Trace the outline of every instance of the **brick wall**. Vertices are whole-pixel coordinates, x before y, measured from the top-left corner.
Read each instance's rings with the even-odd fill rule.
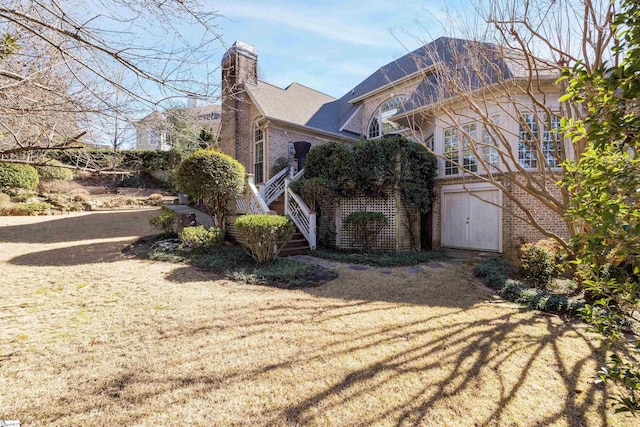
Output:
[[[311,143],[312,147],[326,142],[325,140],[313,135],[289,129],[281,128],[273,126],[269,126],[268,133],[268,146],[267,161],[268,165],[266,178],[267,180],[271,177],[269,175],[272,167],[278,158],[283,157],[288,158],[289,148],[289,143],[300,141],[305,141]]]
[[[504,197],[503,202],[504,206],[503,223],[503,236],[508,236],[508,239],[504,238],[504,254],[509,258],[515,258],[517,250],[522,243],[527,242],[535,242],[539,240],[548,238],[534,227],[518,216],[525,217],[524,212],[512,201],[508,197]],[[568,231],[565,223],[559,215],[551,210],[540,201],[515,184],[510,184],[509,189],[511,194],[525,205],[543,228],[558,235],[563,238],[568,238]],[[561,198],[560,188],[553,184],[549,184],[547,188],[553,194],[555,198]]]
[[[522,210],[516,207],[515,203],[509,199],[508,195],[503,195],[502,228],[502,239],[503,255],[507,258],[513,260],[517,257],[517,250],[523,242],[534,242],[546,238],[541,232],[524,220],[517,217],[516,215],[524,216]],[[503,184],[511,194],[523,203],[531,212],[536,219],[544,228],[557,234],[564,238],[568,237],[567,228],[561,217],[549,209],[541,202],[516,185],[503,180]],[[466,183],[481,182],[477,180],[464,179],[460,178],[437,180],[437,194],[432,206],[433,212],[433,230],[434,248],[441,247],[441,191],[443,186]],[[549,189],[556,197],[560,197],[560,189],[553,184]]]
[[[257,55],[241,46],[237,48],[234,44],[225,54],[221,63],[222,83],[222,101],[221,130],[219,138],[219,146],[223,152],[237,159],[246,167],[248,172],[252,171],[252,145],[247,143],[252,141],[253,123],[256,114],[248,95],[245,91],[245,85],[255,83],[257,76]]]

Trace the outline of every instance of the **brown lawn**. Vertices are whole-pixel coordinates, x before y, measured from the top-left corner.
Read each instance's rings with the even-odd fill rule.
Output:
[[[472,281],[467,265],[410,275],[400,268],[388,276],[376,270],[362,272],[341,268],[339,278],[321,287],[297,291],[251,286],[220,280],[183,265],[129,259],[119,251],[137,236],[151,233],[146,220],[155,210],[86,213],[52,217],[2,217],[0,226],[0,420],[19,419],[23,425],[336,425],[519,426],[550,425],[569,426],[634,425],[633,419],[613,413],[600,386],[595,386],[592,378],[601,355],[599,341],[580,324],[502,303]]]

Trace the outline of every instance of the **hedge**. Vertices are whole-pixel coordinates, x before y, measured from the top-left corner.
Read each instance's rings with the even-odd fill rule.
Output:
[[[39,182],[39,178],[37,170],[33,166],[22,164],[0,163],[0,188],[4,187],[13,188],[19,188],[31,191],[35,190]]]

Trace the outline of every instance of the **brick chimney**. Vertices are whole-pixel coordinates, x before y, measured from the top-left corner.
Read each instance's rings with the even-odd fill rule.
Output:
[[[240,41],[236,41],[223,56],[221,63],[222,77],[221,81],[222,87],[222,113],[221,118],[220,147],[223,152],[237,159],[250,171],[252,170],[251,157],[252,125],[251,121],[248,95],[245,91],[245,84],[257,84],[258,58],[254,47]]]

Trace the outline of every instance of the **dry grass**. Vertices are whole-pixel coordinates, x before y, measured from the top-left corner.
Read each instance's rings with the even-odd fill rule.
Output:
[[[62,180],[51,180],[49,181],[40,181],[38,189],[40,193],[62,194],[73,196],[77,195],[88,196],[89,193],[84,186],[74,181]]]
[[[0,218],[0,260],[3,278],[0,293],[0,419],[21,419],[24,425],[423,425],[431,426],[556,425],[565,426],[634,425],[632,420],[606,409],[604,393],[592,381],[597,359],[602,357],[597,340],[580,325],[501,303],[473,282],[466,266],[432,269],[411,276],[401,267],[388,276],[377,270],[361,271],[341,269],[339,279],[318,288],[296,291],[244,285],[212,278],[183,265],[128,259],[119,250],[138,235],[151,233],[146,219],[158,210],[78,213],[62,217]]]

